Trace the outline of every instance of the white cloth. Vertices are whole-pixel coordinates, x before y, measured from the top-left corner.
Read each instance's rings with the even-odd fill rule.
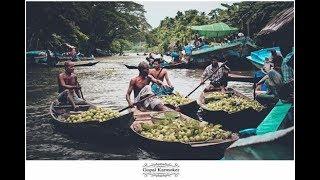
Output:
[[[163,103],[161,101],[158,97],[155,96],[147,99],[143,102],[143,106],[146,108],[150,106],[152,110],[153,109],[158,105]],[[151,86],[149,85],[147,85],[143,88],[142,88],[137,96],[134,100],[135,103],[142,99],[141,97],[145,98],[146,97],[148,96],[146,95],[152,95],[154,94],[151,89]]]
[[[223,68],[221,68],[213,75],[212,75],[215,70],[216,72],[216,69],[222,65],[222,64],[224,64],[219,62],[217,67],[215,68],[212,67],[212,65],[207,66],[202,75],[203,80],[204,79],[210,76],[211,76],[210,81],[213,82],[219,81],[222,78],[223,74]]]

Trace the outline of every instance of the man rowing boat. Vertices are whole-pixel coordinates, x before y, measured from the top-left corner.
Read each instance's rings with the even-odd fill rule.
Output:
[[[227,85],[227,79],[228,73],[230,70],[227,66],[223,65],[225,66],[221,68],[220,67],[223,63],[218,62],[218,60],[214,59],[213,58],[211,65],[207,66],[202,75],[200,84],[204,84],[204,81],[205,79],[210,77],[210,85],[205,88],[204,91],[213,91],[220,90],[223,92],[225,92],[225,88]]]
[[[155,95],[154,94],[151,89],[150,82],[153,82],[163,86],[164,85],[162,81],[156,79],[151,75],[149,75],[149,67],[148,63],[144,62],[140,62],[138,66],[139,74],[138,76],[131,79],[129,85],[126,96],[126,99],[130,107],[134,105],[131,100],[130,96],[133,90],[134,94],[134,102],[136,103],[141,100],[149,96]],[[145,100],[137,105],[138,109],[142,110],[146,110],[146,109],[162,111],[164,110],[164,106],[160,99],[155,96],[154,96]]]
[[[160,59],[155,59],[153,63],[154,67],[154,69],[151,69],[149,72],[149,74],[153,76],[154,78],[159,80],[163,82],[165,78],[167,84],[166,84],[163,86],[159,86],[158,84],[154,83],[153,83],[151,87],[153,92],[157,95],[167,95],[172,93],[174,89],[174,88],[170,80],[169,79],[168,73],[166,69],[162,68],[161,69],[160,62],[161,64]]]
[[[86,103],[82,96],[79,94],[81,94],[80,90],[81,88],[77,80],[77,76],[74,72],[74,66],[75,68],[74,62],[70,61],[66,61],[65,64],[65,72],[59,74],[58,79],[58,88],[59,86],[58,93],[59,91],[58,101],[63,104],[68,104],[69,102],[76,111],[78,108],[77,104],[82,104]]]

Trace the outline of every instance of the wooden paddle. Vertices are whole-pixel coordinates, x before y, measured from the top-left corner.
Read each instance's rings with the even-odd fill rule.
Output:
[[[128,106],[118,111],[119,112],[121,112],[136,105],[152,97],[157,96],[154,94],[152,95],[142,99],[135,103],[132,104],[134,105]]]
[[[83,93],[81,87],[78,81],[77,82],[78,87],[80,87],[79,89],[80,91],[81,97],[82,95],[82,99],[86,101],[83,95]]]
[[[222,64],[221,65],[221,66],[216,69],[210,76],[203,81],[203,84],[200,84],[186,96],[184,97],[187,98],[195,91],[202,85],[204,84],[204,82],[211,78],[214,74],[228,62],[228,60],[227,60]]]
[[[152,95],[142,99],[135,103],[134,102],[132,106],[128,106],[118,111],[119,112],[121,112],[138,104],[152,97],[157,96],[154,94]],[[54,108],[72,108],[72,106],[70,105],[62,105],[58,106],[54,106]],[[80,107],[89,107],[92,105],[77,105]]]

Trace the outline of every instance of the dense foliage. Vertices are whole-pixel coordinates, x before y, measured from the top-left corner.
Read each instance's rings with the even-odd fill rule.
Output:
[[[233,27],[237,28],[246,35],[253,37],[257,33],[274,17],[280,12],[285,9],[293,6],[293,2],[241,2],[239,3],[234,3],[231,5],[222,3],[223,9],[220,8],[214,9],[208,14],[194,10],[190,10],[183,12],[177,12],[176,16],[172,18],[168,17],[161,21],[160,26],[154,29],[147,35],[146,40],[149,48],[154,51],[162,52],[167,51],[170,46],[171,45],[178,40],[184,44],[192,39],[192,32],[189,27],[189,26],[209,24],[219,22],[223,22]]]
[[[229,4],[222,3],[223,8],[212,9],[208,14],[194,10],[188,10],[184,12],[178,11],[175,17],[167,17],[162,20],[159,26],[150,31],[151,26],[146,22],[144,6],[133,2],[116,2],[27,2],[27,45],[27,50],[49,49],[62,52],[66,50],[63,44],[68,43],[77,47],[82,52],[86,54],[91,54],[97,48],[106,50],[110,50],[115,53],[121,53],[129,49],[134,50],[145,50],[161,52],[167,51],[178,39],[183,44],[191,40],[193,33],[189,27],[196,25],[203,25],[218,22],[223,22],[233,27],[237,28],[247,36],[253,37],[258,32],[276,15],[281,11],[289,7],[293,7],[293,2],[244,2]]]
[[[146,21],[144,14],[145,12],[142,5],[132,2],[27,2],[27,50],[48,49],[55,51],[65,51],[63,43],[68,43],[77,47],[81,52],[90,53],[96,48],[110,50],[121,53],[124,50],[128,49],[132,43],[143,41],[146,34],[150,26]]]

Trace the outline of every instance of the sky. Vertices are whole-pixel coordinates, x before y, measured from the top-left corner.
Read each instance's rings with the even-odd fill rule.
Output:
[[[155,28],[160,25],[161,20],[163,20],[166,16],[171,17],[175,17],[177,12],[179,11],[183,12],[187,10],[194,9],[195,9],[201,12],[205,12],[207,14],[212,10],[218,8],[222,8],[224,7],[220,5],[221,3],[232,4],[232,1],[221,1],[223,2],[215,1],[134,1],[137,3],[144,5],[144,9],[147,11],[145,15],[148,22],[152,27],[153,28]]]

